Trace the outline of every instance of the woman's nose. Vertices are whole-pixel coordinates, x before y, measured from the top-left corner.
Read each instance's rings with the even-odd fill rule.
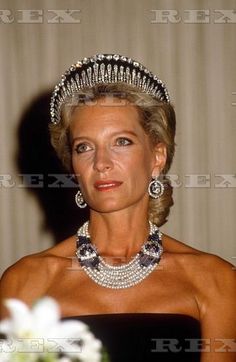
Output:
[[[112,159],[110,150],[104,147],[103,148],[97,149],[95,154],[94,161],[94,168],[96,171],[103,172],[113,168],[113,161]]]

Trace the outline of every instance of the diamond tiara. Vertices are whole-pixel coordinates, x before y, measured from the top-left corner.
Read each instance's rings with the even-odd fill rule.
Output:
[[[51,122],[54,124],[59,124],[61,117],[61,108],[68,98],[69,98],[83,89],[88,87],[92,87],[98,84],[121,83],[129,84],[135,86],[144,92],[164,102],[170,103],[170,98],[164,83],[159,78],[138,62],[130,58],[116,54],[99,54],[89,58],[85,58],[72,65],[62,76],[60,83],[55,86],[51,99],[50,108]]]

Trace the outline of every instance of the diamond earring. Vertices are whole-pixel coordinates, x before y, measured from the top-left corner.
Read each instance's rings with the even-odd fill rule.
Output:
[[[84,200],[82,193],[81,193],[80,189],[79,189],[75,196],[75,201],[78,207],[81,208],[85,208],[87,205],[85,201]]]
[[[148,192],[150,196],[150,197],[155,199],[159,198],[163,195],[164,191],[164,187],[163,183],[159,180],[158,179],[157,175],[155,178],[154,176],[152,180],[149,184],[148,188]]]

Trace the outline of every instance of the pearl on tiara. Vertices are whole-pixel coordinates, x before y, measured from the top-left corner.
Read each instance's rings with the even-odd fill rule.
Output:
[[[61,118],[61,108],[68,98],[70,98],[81,90],[87,87],[92,87],[98,84],[120,83],[124,83],[132,85],[147,93],[161,101],[169,103],[170,99],[169,95],[164,83],[155,75],[154,75],[140,63],[130,58],[116,54],[98,54],[89,58],[85,58],[75,63],[62,75],[60,83],[55,86],[51,99],[50,108],[51,122],[55,124],[59,123]]]

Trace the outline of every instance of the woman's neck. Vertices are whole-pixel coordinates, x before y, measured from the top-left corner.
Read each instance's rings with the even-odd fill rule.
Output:
[[[115,257],[128,258],[134,255],[140,250],[142,245],[147,239],[149,232],[149,226],[147,213],[138,212],[130,214],[126,211],[122,211],[102,214],[91,210],[89,229],[92,243],[95,244],[98,249],[100,255],[108,257]]]

